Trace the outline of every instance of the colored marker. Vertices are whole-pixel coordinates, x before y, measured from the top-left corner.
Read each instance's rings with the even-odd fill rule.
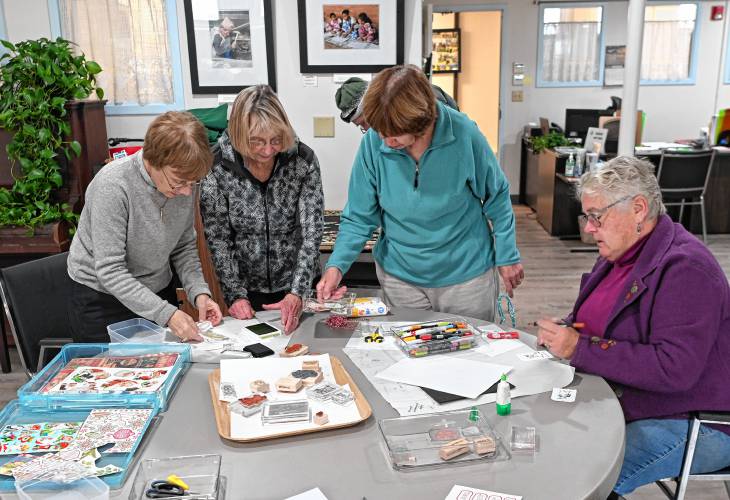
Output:
[[[575,322],[571,324],[568,324],[562,321],[555,323],[556,325],[566,327],[570,326],[571,327],[577,330],[584,328],[585,328],[585,323],[583,322]],[[537,322],[533,322],[533,326],[539,326]]]
[[[519,332],[490,332],[486,334],[487,338],[492,339],[519,339]]]

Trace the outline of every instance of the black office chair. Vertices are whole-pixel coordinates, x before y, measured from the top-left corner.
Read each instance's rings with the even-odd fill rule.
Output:
[[[603,126],[607,131],[604,150],[607,155],[616,155],[618,152],[619,135],[620,123],[620,117],[606,121]]]
[[[663,481],[657,481],[656,483],[668,498],[675,500],[683,500],[685,496],[687,487],[687,480],[693,480],[715,481],[720,480],[725,482],[725,487],[728,495],[730,498],[730,468],[704,474],[690,474],[701,423],[706,423],[726,425],[730,425],[730,412],[696,412],[691,415],[687,442],[683,461],[679,476],[670,480],[676,483],[674,491]]]
[[[707,244],[706,218],[704,200],[707,184],[713,167],[715,156],[715,151],[707,151],[683,153],[674,153],[666,149],[662,154],[657,174],[657,178],[665,206],[680,206],[679,222],[682,223],[685,205],[699,205],[701,209],[701,217],[703,241]]]
[[[24,369],[29,376],[41,369],[46,363],[47,349],[58,349],[73,340],[68,335],[67,296],[69,292],[71,280],[67,273],[67,262],[68,252],[27,262],[0,270],[0,295],[20,357]]]

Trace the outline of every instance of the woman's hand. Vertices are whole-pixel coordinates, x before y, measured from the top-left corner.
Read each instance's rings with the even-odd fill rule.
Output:
[[[217,326],[222,321],[222,313],[217,303],[211,299],[211,297],[206,294],[201,294],[196,297],[195,301],[196,307],[199,313],[199,321],[210,321],[213,326]]]
[[[184,341],[188,341],[192,340],[197,341],[202,341],[203,339],[199,334],[198,328],[193,318],[181,310],[177,310],[172,316],[168,322],[167,326],[170,328],[174,335]]]
[[[246,299],[239,299],[234,301],[229,308],[229,312],[232,317],[238,319],[242,320],[249,319],[253,318],[255,314],[251,306],[250,302]]]
[[[342,298],[347,291],[347,287],[345,286],[337,288],[343,277],[341,271],[335,267],[329,267],[326,270],[318,284],[316,286],[317,294],[317,298],[319,301]]]
[[[511,265],[503,266],[498,266],[498,271],[504,283],[506,291],[509,297],[513,297],[513,290],[517,288],[520,285],[524,278],[523,266],[519,263]]]
[[[551,353],[563,359],[570,359],[574,354],[581,335],[575,329],[557,324],[555,318],[538,320],[537,324],[539,327],[537,339],[538,345],[546,346]]]
[[[265,304],[261,307],[266,310],[281,310],[281,321],[287,335],[294,331],[298,327],[300,317],[302,310],[302,299],[298,296],[289,292],[281,301],[273,304]]]

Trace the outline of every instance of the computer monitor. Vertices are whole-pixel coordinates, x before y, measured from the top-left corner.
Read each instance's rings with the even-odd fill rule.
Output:
[[[566,137],[575,139],[579,138],[584,142],[589,127],[599,127],[599,120],[601,116],[612,116],[615,111],[604,109],[566,109],[565,130]]]

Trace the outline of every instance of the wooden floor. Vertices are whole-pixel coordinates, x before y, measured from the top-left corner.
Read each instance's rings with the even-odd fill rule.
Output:
[[[597,256],[596,252],[585,252],[589,247],[577,241],[562,241],[548,235],[535,219],[534,213],[526,207],[518,205],[515,209],[517,220],[517,239],[525,271],[525,280],[516,293],[514,300],[519,328],[528,331],[533,331],[532,322],[544,316],[562,316],[569,312],[577,294],[581,274],[590,270]],[[21,370],[17,355],[13,350],[12,357],[13,373],[0,375],[0,407],[14,397],[16,389],[27,380]],[[721,482],[691,482],[686,498],[693,500],[724,500],[729,499]],[[721,264],[726,275],[730,277],[730,235],[709,235],[708,245]],[[665,498],[656,485],[647,485],[628,496],[628,500],[660,500]]]

